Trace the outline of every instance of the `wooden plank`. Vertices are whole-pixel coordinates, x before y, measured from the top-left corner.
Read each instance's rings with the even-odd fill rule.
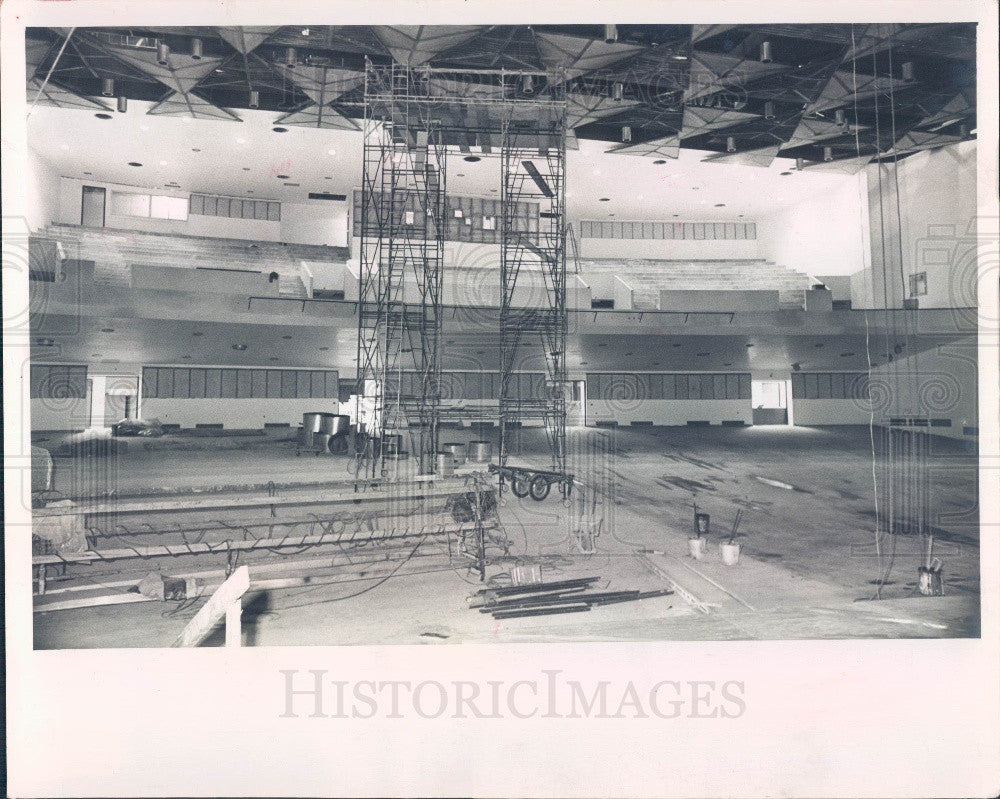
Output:
[[[229,620],[233,615],[232,606],[239,602],[250,586],[248,566],[241,566],[226,580],[191,620],[171,646],[176,647],[196,647],[205,640],[219,621],[225,616]],[[227,645],[229,645],[230,633],[227,627]]]

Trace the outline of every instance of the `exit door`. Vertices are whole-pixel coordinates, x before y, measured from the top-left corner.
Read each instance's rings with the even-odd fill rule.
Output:
[[[87,227],[103,227],[105,223],[105,213],[106,189],[102,187],[84,186],[82,188],[81,225]]]
[[[754,425],[788,425],[787,396],[787,386],[785,380],[767,380],[761,381],[753,380],[751,384],[752,417]]]

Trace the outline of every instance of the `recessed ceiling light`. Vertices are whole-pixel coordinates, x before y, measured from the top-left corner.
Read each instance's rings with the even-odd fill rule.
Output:
[[[142,163],[132,161],[134,162],[128,162],[128,165],[132,167],[143,167]]]
[[[250,171],[252,170],[248,167],[243,167],[242,170],[245,171]]]
[[[110,333],[114,332],[114,328],[101,328],[101,332],[106,333]]]
[[[237,351],[244,351],[248,348],[246,344],[234,344],[231,348]]]
[[[785,171],[780,173],[781,176],[788,176],[793,174],[793,172],[789,171]]]
[[[270,356],[269,361],[275,362],[279,360],[277,357],[271,357]]]
[[[599,198],[599,201],[602,202],[609,202],[610,200],[610,198],[604,197],[603,198]]]
[[[329,149],[326,153],[330,156],[336,156],[337,152],[335,149]]]
[[[329,349],[330,348],[325,346],[323,347],[318,347],[319,351],[328,351]]]
[[[249,189],[248,188],[247,193],[254,193],[254,191],[253,189]]]
[[[724,363],[724,366],[730,367],[734,364],[731,362],[728,362]]]
[[[197,152],[201,152],[201,149],[199,148],[192,148],[192,152],[199,153]]]
[[[287,340],[291,340],[293,336],[289,335],[285,335],[281,337],[283,338],[281,339]]]
[[[93,174],[92,172],[87,171],[83,172],[84,175],[88,175],[88,176]]]
[[[826,345],[823,343],[817,343],[813,345],[816,348],[822,348]]]
[[[700,187],[696,186],[695,186],[691,188],[693,189],[691,190],[695,191],[700,190]]]
[[[332,180],[332,176],[325,176],[324,180]]]
[[[724,203],[717,203],[716,202],[715,207],[725,207],[726,204]]]
[[[191,334],[194,336],[199,337],[203,335],[203,333],[199,331],[195,331]]]
[[[290,176],[285,174],[279,174],[275,176],[279,179],[285,180],[289,179]]]
[[[653,161],[654,166],[655,165],[663,165],[667,163],[668,162],[664,159],[658,159]]]
[[[467,162],[473,163],[481,161],[481,157],[473,155],[466,155],[463,160]]]
[[[672,347],[677,348],[681,347],[682,346],[681,343],[677,342],[676,342],[672,344]]]
[[[747,343],[746,346],[748,348],[752,348],[754,345],[751,343]]]
[[[710,355],[711,354],[707,352],[703,352],[701,353],[696,353],[697,358],[698,357],[706,357]]]
[[[850,357],[855,356],[856,352],[846,352],[841,354],[840,358],[841,357]]]
[[[236,143],[241,145],[246,143],[247,142],[246,138],[242,137],[238,137],[237,139],[236,137]]]
[[[113,118],[112,115],[104,113],[95,113],[95,117],[102,120],[109,120]]]
[[[273,132],[278,133],[283,133],[287,132],[288,129],[284,127],[277,126],[272,128]]]
[[[192,356],[190,355],[184,355],[183,354],[182,359],[191,359]]]
[[[39,346],[49,347],[54,346],[54,339],[50,338],[37,338],[35,343]]]
[[[465,177],[465,174],[463,173],[458,173],[457,172],[456,177]]]

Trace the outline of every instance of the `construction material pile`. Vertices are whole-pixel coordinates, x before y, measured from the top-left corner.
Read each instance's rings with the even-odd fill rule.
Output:
[[[592,587],[602,578],[595,576],[557,581],[484,588],[471,595],[468,599],[471,608],[475,608],[484,614],[490,613],[496,619],[507,619],[590,611],[591,607],[665,596],[674,592],[667,589],[647,591],[634,590],[596,591]]]

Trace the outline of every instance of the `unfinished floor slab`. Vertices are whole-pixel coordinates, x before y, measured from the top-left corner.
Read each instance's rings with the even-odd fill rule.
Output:
[[[574,534],[575,516],[554,491],[543,503],[504,494],[498,514],[511,547],[506,557],[495,554],[486,573],[489,580],[519,564],[538,564],[545,581],[597,575],[600,590],[674,590],[673,594],[561,616],[496,620],[469,607],[467,597],[481,587],[478,576],[441,548],[416,553],[406,562],[373,567],[370,575],[308,568],[326,580],[279,590],[251,591],[244,604],[244,645],[427,644],[518,641],[705,640],[900,637],[962,637],[979,635],[979,575],[976,455],[959,442],[935,438],[932,456],[932,508],[936,555],[944,562],[945,596],[925,598],[917,589],[917,570],[924,557],[916,540],[902,535],[876,546],[869,429],[843,428],[707,428],[575,429],[570,437],[578,473],[610,477],[595,553],[584,554]],[[272,436],[209,442],[170,437],[133,446],[109,459],[56,459],[57,487],[91,486],[90,495],[203,497],[222,485],[239,497],[241,482],[250,491],[292,492],[342,479],[351,462],[346,456],[296,457],[293,443]],[[35,613],[35,646],[41,648],[168,646],[204,601],[150,602]],[[686,545],[695,506],[712,518],[707,559],[694,561]],[[542,430],[523,429],[513,458],[546,467]],[[717,544],[729,537],[738,511],[741,554],[736,566],[723,565]],[[191,565],[170,557],[142,564],[143,569],[168,573]],[[491,435],[483,430],[453,430],[447,440],[465,441]],[[250,559],[251,576],[255,567],[294,559],[269,553]],[[112,582],[105,563],[93,569],[94,586]],[[222,568],[219,557],[200,560],[201,568]],[[309,561],[311,553],[296,553],[294,561]],[[221,629],[208,643],[222,643]]]

